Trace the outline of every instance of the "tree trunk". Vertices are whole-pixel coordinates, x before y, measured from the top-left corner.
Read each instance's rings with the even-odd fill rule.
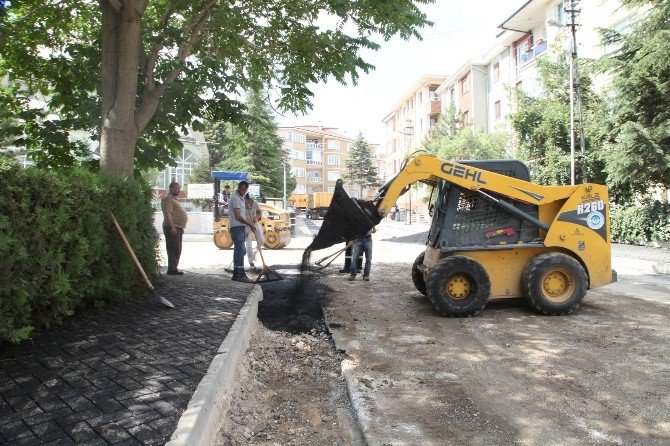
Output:
[[[119,174],[130,178],[134,171],[134,153],[139,131],[135,123],[135,108],[137,92],[139,69],[141,18],[135,8],[135,1],[126,0],[124,7],[117,11],[110,4],[108,0],[100,0],[102,15],[102,49],[101,98],[102,102],[101,117],[100,154],[100,168],[102,173]]]

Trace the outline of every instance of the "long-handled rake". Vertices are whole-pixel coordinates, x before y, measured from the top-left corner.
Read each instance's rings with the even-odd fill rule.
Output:
[[[161,303],[165,306],[171,308],[175,308],[175,305],[173,304],[167,299],[159,294],[153,286],[146,274],[143,268],[137,258],[134,252],[112,212],[110,210],[110,215],[113,223],[116,229],[123,241],[127,249],[130,254],[133,261],[153,295],[158,298]]]
[[[263,255],[262,251],[263,251],[259,245],[258,250],[260,255],[262,263],[262,268],[256,279],[253,283],[262,283],[276,281],[284,279],[281,275],[266,265]],[[266,277],[262,279],[263,275]]]
[[[349,241],[345,247],[323,258],[316,261],[315,264],[319,266],[321,268],[319,269],[324,269],[328,266],[335,260],[344,252],[355,242],[353,241]],[[325,260],[329,260],[328,262],[323,265],[322,264]]]

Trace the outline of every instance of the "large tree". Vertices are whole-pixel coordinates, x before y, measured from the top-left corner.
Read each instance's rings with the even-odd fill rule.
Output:
[[[421,150],[449,160],[484,159],[495,159],[504,157],[509,144],[510,137],[507,133],[497,132],[488,133],[470,126],[462,126],[453,106],[451,106],[443,114],[429,136],[422,143]]]
[[[376,187],[380,184],[378,172],[374,164],[372,149],[360,131],[357,139],[351,146],[346,164],[346,171],[343,180],[350,185],[359,187],[360,197],[363,197],[363,189],[367,187]]]
[[[218,170],[247,171],[250,175],[252,182],[260,184],[262,195],[268,197],[281,197],[283,193],[284,174],[286,174],[286,189],[288,194],[294,189],[296,182],[288,163],[288,155],[283,146],[283,140],[277,133],[277,126],[273,112],[270,108],[266,94],[252,91],[248,96],[245,104],[248,116],[244,118],[244,123],[239,125],[231,123],[218,123],[209,125],[207,133],[210,149],[210,160],[217,163],[210,166]]]
[[[14,3],[0,19],[0,78],[6,77],[13,87],[0,92],[0,105],[13,111],[23,123],[12,134],[40,163],[67,164],[86,154],[86,144],[73,142],[70,136],[75,129],[90,133],[99,140],[100,166],[104,172],[132,175],[134,167],[164,164],[179,146],[177,130],[189,125],[200,131],[204,117],[212,121],[234,121],[240,117],[240,105],[235,99],[241,90],[272,86],[279,94],[278,107],[287,110],[303,110],[311,106],[310,84],[324,81],[331,77],[343,83],[350,80],[355,83],[360,73],[374,68],[359,56],[362,49],[378,49],[377,36],[385,40],[397,34],[403,38],[419,37],[417,29],[429,23],[416,5],[433,0],[246,0],[240,3],[215,0],[125,0],[63,1],[25,0]],[[35,108],[34,99],[44,102]]]
[[[670,3],[662,0],[625,0],[624,4],[635,7],[645,5],[650,6],[649,10],[624,32],[605,31],[605,42],[614,50],[605,59],[607,71],[613,75],[611,88],[608,92],[608,103],[607,114],[602,127],[605,166],[608,183],[624,200],[647,194],[652,187],[661,187],[667,190],[670,186],[670,81]]]
[[[547,185],[561,185],[570,184],[571,178],[570,141],[570,101],[569,66],[564,42],[559,41],[556,46],[537,60],[538,82],[543,92],[540,96],[531,96],[520,90],[516,90],[517,109],[511,116],[512,123],[519,149],[518,156],[528,163],[531,169],[534,181]],[[585,142],[585,155],[581,155],[578,132],[575,132],[576,162],[576,182],[586,181],[604,182],[597,144],[598,138],[598,115],[601,101],[598,95],[594,93],[591,80],[592,61],[579,59],[580,87],[584,116]]]

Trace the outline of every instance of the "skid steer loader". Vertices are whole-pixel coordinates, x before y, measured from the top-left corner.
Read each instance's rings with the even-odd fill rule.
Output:
[[[549,315],[565,315],[577,308],[588,290],[616,281],[616,272],[611,269],[611,256],[608,191],[606,186],[595,184],[583,184],[572,186],[541,186],[530,182],[529,170],[522,162],[513,160],[473,161],[452,162],[430,155],[419,155],[407,160],[400,172],[377,192],[371,201],[349,199],[339,183],[321,230],[307,250],[321,249],[366,233],[389,213],[394,203],[413,183],[422,182],[431,185],[437,193],[432,203],[432,221],[425,250],[414,262],[411,275],[416,288],[427,296],[438,313],[444,316],[471,316],[482,310],[489,299],[524,297],[531,306],[541,313]]]

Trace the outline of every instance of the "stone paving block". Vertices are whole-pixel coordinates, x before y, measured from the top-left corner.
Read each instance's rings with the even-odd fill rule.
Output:
[[[38,440],[31,428],[43,436],[42,442],[89,444],[129,443],[161,444],[168,440],[198,383],[202,378],[250,291],[248,286],[231,283],[229,278],[194,274],[177,278],[165,277],[159,292],[178,306],[167,310],[146,294],[96,312],[83,313],[19,346],[3,345],[0,350],[3,363],[0,369],[0,444],[11,444],[29,439],[35,444]],[[219,299],[223,289],[227,299]],[[154,443],[150,435],[155,435],[159,438]],[[137,437],[127,430],[132,428]]]
[[[51,441],[65,437],[67,437],[66,431],[58,425],[54,423],[50,422],[46,422],[32,427],[33,432],[39,441],[43,443]]]
[[[85,422],[80,422],[63,427],[64,429],[70,437],[77,443],[81,443],[95,438],[99,438],[98,433],[89,425]]]
[[[130,439],[131,435],[121,426],[115,423],[111,423],[93,428],[100,434],[100,436],[110,443],[113,444],[119,443],[124,440]]]

